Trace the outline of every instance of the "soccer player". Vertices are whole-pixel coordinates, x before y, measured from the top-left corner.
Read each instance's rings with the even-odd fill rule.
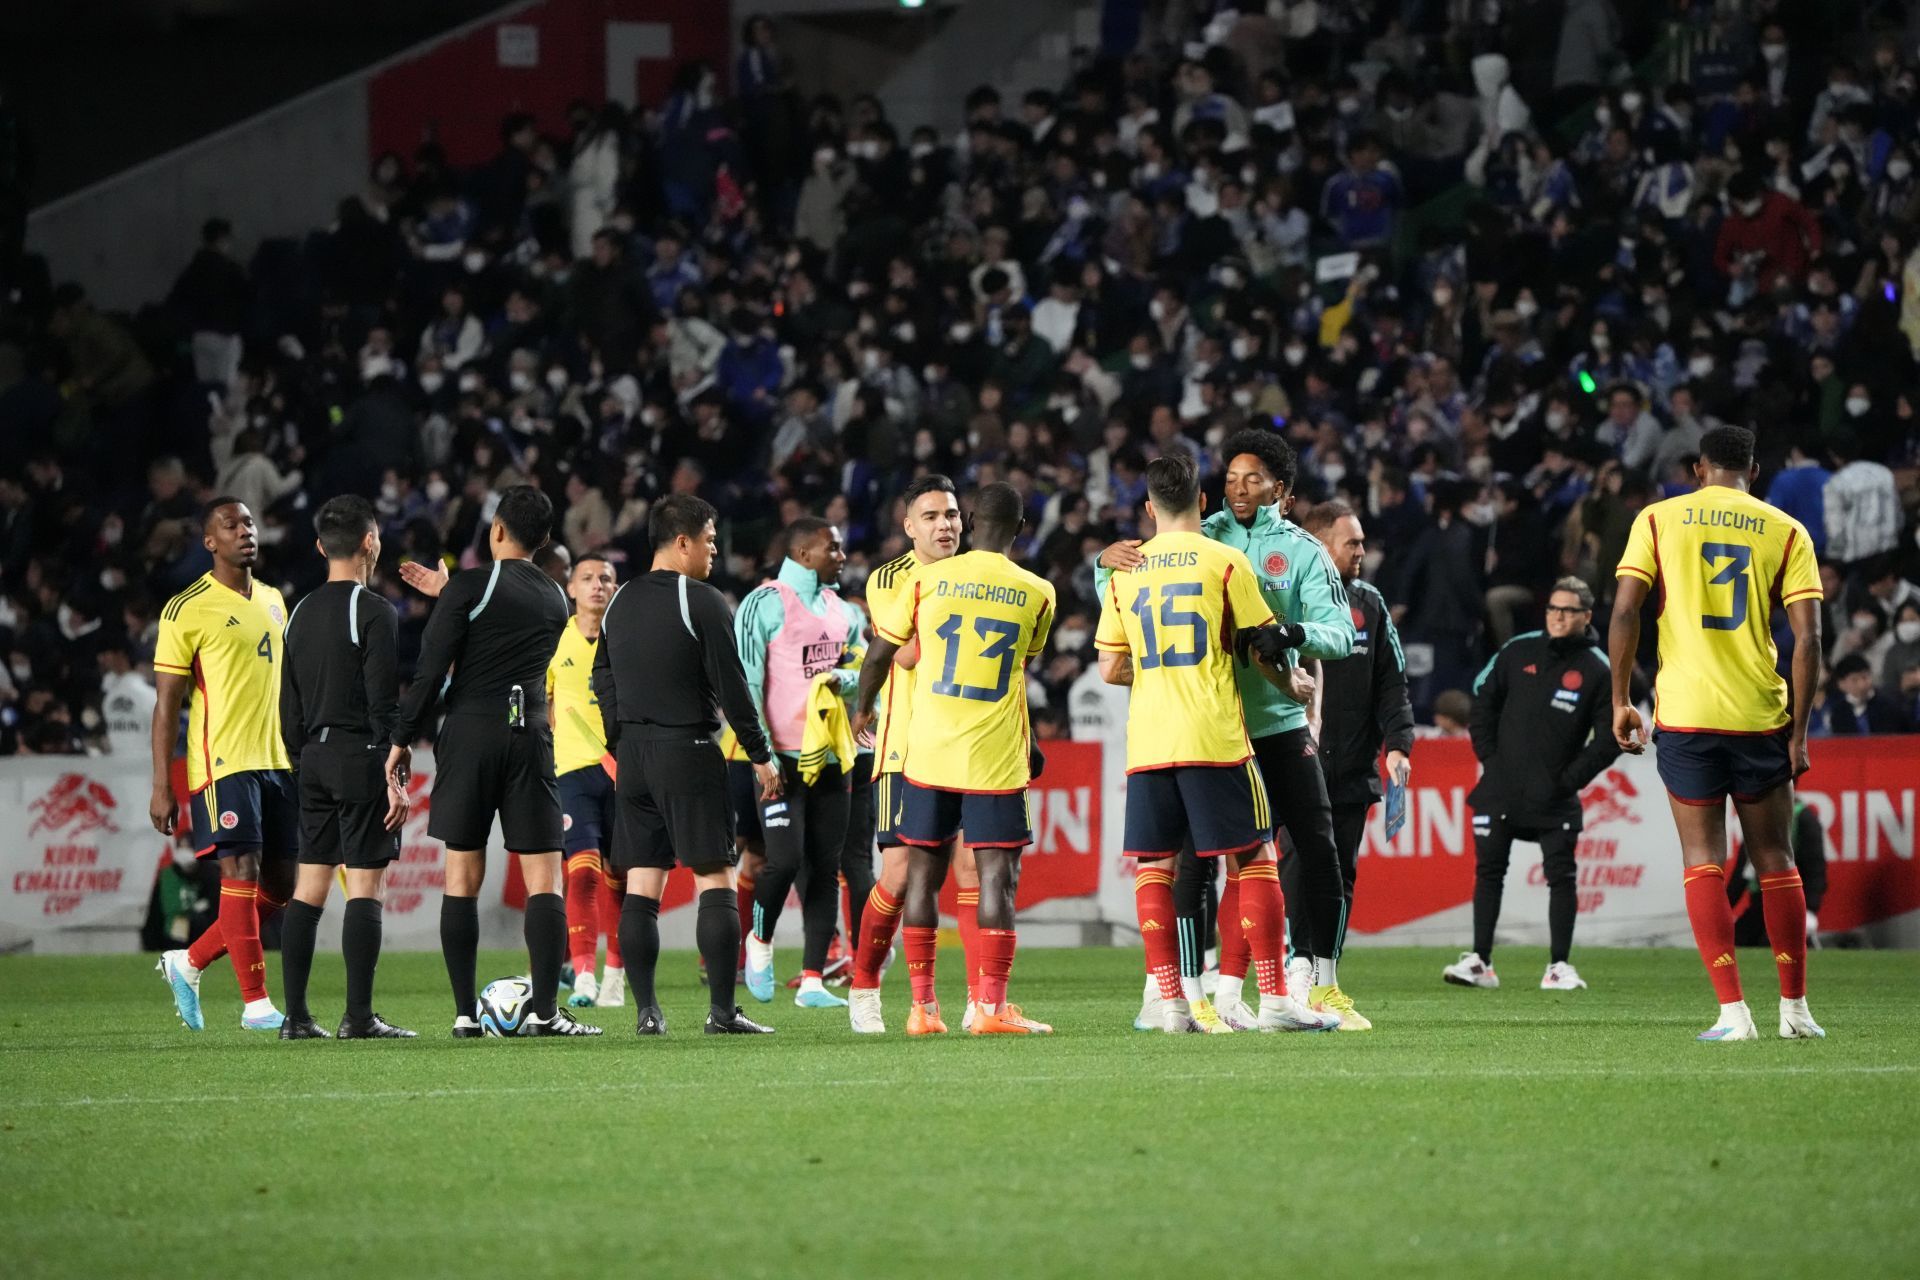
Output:
[[[527,891],[524,926],[533,994],[520,1036],[598,1036],[601,1028],[580,1023],[556,1005],[560,971],[566,956],[566,918],[561,875],[562,822],[544,701],[546,666],[570,617],[564,590],[529,559],[549,539],[553,505],[535,486],[518,485],[502,494],[489,530],[490,567],[466,570],[450,578],[445,569],[406,563],[400,572],[409,585],[438,600],[425,630],[415,674],[391,737],[388,776],[404,785],[412,743],[420,736],[444,687],[446,710],[438,741],[428,834],[446,845],[445,889],[441,911],[441,943],[455,1005],[454,1038],[479,1038],[483,1033],[476,1016],[477,899],[485,873],[485,847],[497,812],[507,850],[518,857]]]
[[[859,675],[840,663],[848,648],[859,643],[860,617],[833,591],[846,557],[839,532],[824,520],[807,515],[785,529],[786,553],[775,581],[748,593],[735,616],[736,640],[757,714],[776,750],[784,779],[780,795],[765,800],[760,817],[766,856],[755,890],[753,930],[746,936],[746,986],[757,1001],[771,1001],[775,986],[773,936],[788,893],[805,863],[802,906],[804,928],[803,975],[794,1003],[803,1008],[839,1008],[848,1002],[825,989],[823,975],[835,925],[839,868],[849,817],[849,772],[855,761],[838,759],[828,747],[824,764],[810,783],[802,775],[800,760],[816,681],[826,677],[842,695],[851,693]]]
[[[337,1031],[340,1039],[415,1038],[415,1032],[386,1023],[372,1008],[371,996],[382,936],[381,884],[385,868],[399,854],[399,832],[408,812],[407,794],[386,778],[382,753],[398,714],[397,614],[392,604],[369,588],[382,549],[375,509],[366,499],[346,494],[327,501],[314,516],[318,550],[328,563],[328,581],[301,600],[287,623],[280,703],[282,731],[299,783],[301,834],[298,878],[284,927],[282,953],[287,1017],[278,1034],[285,1040],[329,1038],[308,1011],[307,990],[319,922],[336,872],[343,877],[347,898],[341,938],[346,971],[346,1014]]]
[[[190,830],[197,856],[219,858],[221,883],[218,918],[189,949],[164,952],[157,967],[170,984],[179,1016],[192,1031],[205,1026],[198,993],[200,973],[223,953],[230,957],[243,999],[242,1028],[276,1032],[285,1021],[268,996],[259,924],[282,906],[293,887],[298,822],[292,775],[280,724],[280,679],[287,611],[280,592],[252,576],[259,552],[255,519],[245,504],[233,497],[216,497],[202,511],[203,546],[213,556],[213,568],[169,601],[162,611],[154,661],[157,697],[151,735],[153,782],[148,815],[157,832],[171,836],[177,817],[169,772],[180,710],[191,686],[187,756]]]
[[[1329,1030],[1339,1027],[1339,1015],[1312,1011],[1288,994],[1283,935],[1284,905],[1275,861],[1268,842],[1272,829],[1265,785],[1254,761],[1235,673],[1235,649],[1243,645],[1276,686],[1282,679],[1273,665],[1307,640],[1301,622],[1278,624],[1245,553],[1204,536],[1198,473],[1192,456],[1175,450],[1147,465],[1148,511],[1157,532],[1139,548],[1140,565],[1114,574],[1106,585],[1096,637],[1103,679],[1130,686],[1124,852],[1139,860],[1135,899],[1150,973],[1164,1002],[1162,1029],[1170,1033],[1232,1030],[1221,1021],[1203,1029],[1181,984],[1173,915],[1174,857],[1188,841],[1200,858],[1229,857],[1237,873],[1237,914],[1248,937],[1261,995],[1256,1024],[1260,1030]]]
[[[975,498],[972,551],[919,567],[911,591],[896,594],[875,618],[876,636],[861,670],[856,734],[871,722],[874,703],[900,649],[919,640],[925,684],[916,694],[910,723],[896,838],[910,847],[904,934],[913,1001],[907,1035],[945,1033],[935,988],[937,896],[947,870],[947,847],[963,828],[979,869],[979,927],[975,1014],[971,1034],[1048,1034],[1052,1027],[1029,1019],[1005,998],[1016,946],[1014,897],[1021,851],[1031,842],[1026,793],[1033,765],[1024,665],[1043,650],[1054,613],[1055,592],[1048,582],[1014,564],[1007,556],[1024,523],[1020,496],[1009,484],[983,486]]]
[[[565,589],[575,608],[547,668],[546,685],[564,832],[563,845],[569,954],[574,971],[571,1007],[618,1007],[624,1004],[624,977],[617,924],[625,886],[606,869],[603,851],[614,830],[614,785],[599,706],[592,689],[591,676],[602,620],[616,587],[616,571],[604,555],[590,551],[574,560]],[[596,981],[594,965],[601,933],[608,937],[605,977]]]
[[[1339,987],[1337,957],[1344,926],[1344,900],[1327,786],[1301,685],[1291,678],[1301,667],[1348,656],[1354,640],[1350,606],[1338,574],[1317,539],[1284,517],[1298,470],[1294,451],[1277,433],[1245,429],[1226,441],[1225,509],[1205,518],[1199,529],[1205,537],[1244,553],[1268,608],[1277,618],[1302,626],[1303,641],[1285,662],[1289,679],[1275,683],[1258,664],[1242,659],[1234,667],[1246,726],[1277,825],[1284,826],[1293,846],[1284,871],[1288,896],[1305,928],[1294,930],[1289,985],[1313,1007],[1338,1014],[1342,1030],[1364,1031],[1372,1025]],[[1230,861],[1218,916],[1228,924],[1222,936],[1222,984],[1214,1003],[1231,1024],[1244,1027],[1254,1020],[1241,999],[1246,950],[1242,940],[1232,937],[1241,885]],[[1211,1020],[1213,1006],[1191,1003],[1198,992],[1199,918],[1204,878],[1212,879],[1211,865],[1183,857],[1176,869],[1176,899],[1187,939],[1183,989],[1202,1023]],[[1125,568],[1139,552],[1122,543],[1103,553],[1102,564]]]
[[[1759,1033],[1743,997],[1723,868],[1727,855],[1725,802],[1730,795],[1761,887],[1765,920],[1780,980],[1779,1035],[1784,1038],[1822,1038],[1806,1002],[1806,903],[1789,841],[1794,779],[1809,768],[1808,725],[1819,678],[1821,587],[1810,537],[1799,522],[1752,496],[1755,435],[1743,427],[1722,426],[1705,433],[1694,469],[1698,491],[1649,505],[1635,518],[1617,573],[1618,587],[1610,629],[1614,734],[1621,749],[1637,755],[1647,747],[1642,719],[1630,702],[1630,680],[1639,639],[1641,606],[1652,589],[1659,589],[1653,741],[1682,847],[1686,904],[1696,942],[1721,1005],[1715,1024],[1697,1038],[1710,1042],[1753,1040]],[[1779,675],[1769,613],[1784,606],[1793,636],[1792,691]]]
[[[881,850],[881,871],[867,898],[855,944],[849,1015],[854,1032],[873,1035],[885,1031],[880,996],[881,974],[900,924],[908,875],[909,848],[898,837],[906,745],[916,684],[914,668],[897,662],[885,674],[873,728],[876,826],[875,838]],[[958,553],[963,522],[952,481],[936,473],[916,480],[902,496],[906,512],[904,524],[911,550],[875,570],[867,581],[867,604],[874,619],[893,608],[900,595],[911,595],[917,573]],[[972,930],[962,930],[970,957]],[[908,645],[905,652],[917,659],[917,646]],[[971,887],[977,912],[977,879]],[[969,964],[969,989],[974,982]]]

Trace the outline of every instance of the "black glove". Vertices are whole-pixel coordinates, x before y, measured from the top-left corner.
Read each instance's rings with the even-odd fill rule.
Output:
[[[1304,627],[1298,623],[1284,623],[1273,626],[1257,628],[1240,633],[1246,637],[1247,647],[1267,665],[1278,665],[1284,653],[1301,646],[1306,639]]]
[[[1045,757],[1036,742],[1031,742],[1029,749],[1029,756],[1030,778],[1037,779],[1042,775],[1046,762]]]

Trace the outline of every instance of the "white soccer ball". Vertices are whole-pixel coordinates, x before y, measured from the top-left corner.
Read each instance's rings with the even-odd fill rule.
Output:
[[[533,989],[528,977],[516,976],[497,979],[489,983],[478,997],[478,1019],[485,1037],[512,1037],[518,1035],[530,1011]]]

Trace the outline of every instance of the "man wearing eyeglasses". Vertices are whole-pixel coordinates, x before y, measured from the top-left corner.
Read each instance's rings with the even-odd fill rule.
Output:
[[[1578,577],[1563,577],[1554,584],[1546,611],[1546,629],[1517,635],[1497,652],[1476,679],[1469,731],[1483,774],[1468,798],[1472,808],[1476,863],[1473,949],[1442,971],[1446,982],[1490,989],[1500,985],[1492,964],[1492,949],[1511,848],[1515,839],[1540,845],[1549,893],[1550,963],[1540,983],[1542,990],[1575,990],[1587,985],[1569,961],[1577,905],[1575,849],[1582,822],[1579,792],[1621,754],[1611,728],[1611,669],[1591,624],[1594,595]]]

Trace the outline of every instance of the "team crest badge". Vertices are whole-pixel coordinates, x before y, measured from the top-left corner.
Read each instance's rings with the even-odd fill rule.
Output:
[[[1563,688],[1571,691],[1581,689],[1583,682],[1583,676],[1578,670],[1569,670],[1563,676],[1561,682]]]
[[[233,811],[229,810],[221,813],[219,819],[219,823],[223,830],[234,830],[238,824],[237,814]]]
[[[570,831],[574,821],[570,815],[563,814],[563,831]]]
[[[1351,620],[1356,630],[1364,630],[1366,626],[1366,617],[1362,609],[1354,605],[1350,610]]]
[[[1283,554],[1277,551],[1267,554],[1263,565],[1266,573],[1269,577],[1279,578],[1284,576],[1289,566],[1289,562]]]
[[[270,604],[268,610],[272,621],[277,625],[284,625],[284,616],[282,608],[276,604]]]

